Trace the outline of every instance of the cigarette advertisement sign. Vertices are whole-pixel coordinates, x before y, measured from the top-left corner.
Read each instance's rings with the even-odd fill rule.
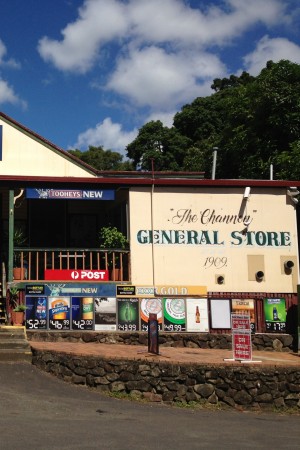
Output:
[[[186,312],[187,332],[209,332],[208,315],[208,308],[207,299],[203,298],[204,299],[198,298],[195,299],[191,298],[186,298]]]
[[[164,310],[164,331],[177,332],[182,332],[186,330],[186,323],[185,304],[185,300],[182,298],[163,298]]]
[[[264,310],[266,330],[268,332],[285,332],[286,328],[286,304],[284,298],[264,298]]]

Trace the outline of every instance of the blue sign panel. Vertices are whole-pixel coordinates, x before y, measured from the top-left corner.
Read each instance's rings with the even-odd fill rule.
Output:
[[[115,190],[87,190],[65,189],[55,189],[33,188],[26,188],[26,199],[36,199],[75,200],[115,200]]]

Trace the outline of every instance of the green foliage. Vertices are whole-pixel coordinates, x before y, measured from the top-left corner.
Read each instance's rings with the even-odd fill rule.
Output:
[[[123,161],[123,157],[120,153],[109,150],[104,150],[102,146],[98,147],[90,146],[87,151],[81,151],[77,149],[73,150],[69,150],[69,154],[70,153],[96,169],[103,171],[128,171],[133,170],[132,162],[128,161]]]
[[[300,165],[299,161],[300,152],[300,65],[284,60],[277,63],[270,61],[256,78],[244,72],[239,76],[232,75],[228,78],[214,80],[212,87],[215,91],[211,96],[195,99],[191,104],[183,106],[182,110],[175,115],[173,128],[167,128],[159,121],[152,121],[144,125],[139,131],[137,138],[127,146],[127,156],[132,158],[135,166],[145,170],[151,170],[151,163],[153,158],[155,170],[190,171],[203,171],[210,177],[212,165],[212,147],[219,147],[216,174],[216,178],[240,178],[269,179],[270,164],[273,164],[275,179],[300,179]]]
[[[178,171],[183,169],[183,163],[186,152],[192,142],[189,138],[181,134],[174,127],[172,128],[164,127],[161,121],[152,121],[144,125],[139,131],[137,138],[130,144],[126,148],[128,157],[132,159],[135,167],[144,170],[150,171],[152,168],[152,162],[153,160],[154,170],[159,171],[163,171],[167,170],[172,171]]]
[[[110,226],[106,227],[102,227],[99,232],[100,248],[107,249],[124,249],[128,248],[128,241],[125,235],[121,232],[115,227],[111,227]]]
[[[26,311],[27,307],[25,306],[27,305],[21,304],[17,305],[13,310],[15,312],[22,312]]]

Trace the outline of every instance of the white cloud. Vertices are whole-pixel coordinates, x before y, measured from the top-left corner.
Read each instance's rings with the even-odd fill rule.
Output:
[[[145,121],[145,123],[147,123],[151,121],[156,121],[160,120],[163,124],[165,126],[171,128],[173,125],[173,121],[174,117],[177,112],[175,109],[174,111],[170,112],[163,112],[157,111],[150,114]]]
[[[300,46],[299,46],[285,38],[269,38],[268,36],[264,36],[258,43],[255,50],[251,53],[247,55],[243,58],[246,70],[251,74],[255,76],[259,74],[261,70],[265,67],[267,61],[272,60],[273,62],[277,62],[283,59],[291,61],[295,63],[300,63]]]
[[[141,50],[133,50],[128,58],[123,58],[119,60],[117,69],[112,75],[106,87],[129,98],[139,106],[146,105],[156,109],[158,108],[162,110],[173,108],[177,105],[192,99],[200,95],[202,82],[226,72],[225,66],[220,61],[217,56],[208,53],[194,52],[189,52],[167,53],[164,49],[152,46]]]
[[[5,45],[1,39],[0,40],[0,66],[3,67],[7,67],[11,68],[18,69],[20,68],[20,64],[13,59],[12,58],[7,60],[4,59],[5,55],[6,57],[7,50]]]
[[[43,37],[38,44],[38,50],[41,56],[45,61],[53,63],[56,68],[65,71],[72,71],[84,73],[88,71],[93,65],[98,57],[100,47],[109,41],[125,33],[127,24],[126,17],[124,13],[124,4],[115,0],[86,0],[83,5],[79,10],[79,18],[74,22],[67,25],[62,31],[63,41],[52,40],[47,37]]]
[[[192,8],[183,0],[130,0],[126,3],[120,0],[86,0],[78,11],[78,19],[74,22],[67,25],[62,31],[62,40],[53,40],[46,36],[39,40],[38,49],[40,55],[45,61],[50,62],[59,70],[85,73],[92,68],[98,58],[101,47],[118,39],[119,52],[126,52],[127,44],[137,46],[156,44],[167,44],[174,49],[180,47],[191,46],[199,48],[209,45],[222,45],[245,32],[250,27],[258,22],[269,25],[284,21],[284,9],[283,2],[276,0],[223,0],[222,8],[213,4],[205,5],[203,10]]]
[[[116,151],[124,155],[125,155],[125,147],[134,140],[138,133],[138,130],[135,129],[129,132],[122,130],[122,126],[118,123],[113,123],[111,118],[105,118],[103,122],[97,124],[94,128],[90,128],[87,130],[79,134],[77,141],[73,148],[77,148],[83,150],[87,150],[89,146],[102,146],[106,150],[110,149],[111,150]]]
[[[27,103],[18,97],[18,96],[14,91],[13,87],[10,86],[5,80],[1,79],[0,80],[0,104],[8,103],[15,104],[20,104],[25,110],[27,107]]]

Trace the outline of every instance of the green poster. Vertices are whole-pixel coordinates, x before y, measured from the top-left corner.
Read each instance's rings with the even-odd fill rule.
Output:
[[[284,298],[265,298],[264,301],[264,311],[266,327],[266,331],[273,332],[285,332],[286,322],[286,304]]]

